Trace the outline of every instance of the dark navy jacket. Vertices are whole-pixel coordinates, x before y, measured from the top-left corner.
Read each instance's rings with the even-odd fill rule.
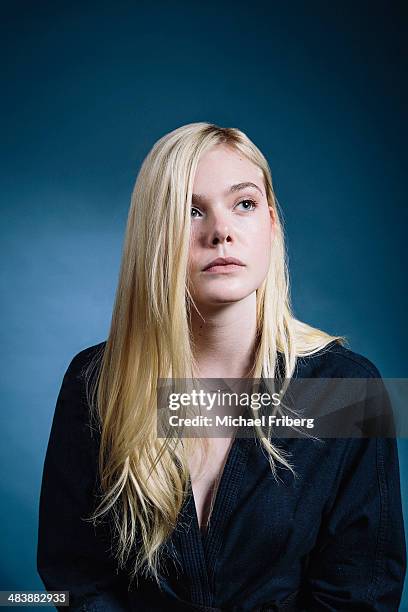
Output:
[[[98,435],[90,429],[83,370],[95,352],[103,347],[103,343],[82,351],[73,358],[64,377],[58,398],[45,460],[40,503],[37,567],[47,590],[69,590],[71,600],[70,609],[95,611],[180,612],[189,610],[243,612],[266,610],[318,611],[394,612],[398,610],[406,568],[406,558],[396,441],[391,438],[335,438],[318,441],[297,438],[280,440],[280,446],[291,452],[290,460],[298,475],[295,480],[288,469],[278,468],[279,481],[274,479],[266,455],[257,439],[235,438],[227,459],[218,489],[208,532],[200,533],[191,487],[177,526],[165,548],[168,560],[161,574],[161,591],[153,580],[140,577],[128,593],[128,579],[125,570],[117,573],[110,551],[110,533],[107,526],[95,528],[83,520],[94,508],[97,473]],[[333,342],[316,355],[298,359],[295,377],[380,378],[379,372],[369,360]]]

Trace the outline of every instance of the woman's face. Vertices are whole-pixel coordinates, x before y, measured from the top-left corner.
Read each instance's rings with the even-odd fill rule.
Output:
[[[189,256],[189,270],[190,292],[197,305],[214,305],[239,301],[247,297],[261,285],[266,276],[269,266],[271,245],[274,229],[274,214],[267,201],[262,170],[238,152],[224,145],[216,145],[207,151],[200,159],[194,181],[191,208],[191,238]],[[209,266],[217,258],[235,258],[237,264],[229,264],[221,260],[218,265]]]

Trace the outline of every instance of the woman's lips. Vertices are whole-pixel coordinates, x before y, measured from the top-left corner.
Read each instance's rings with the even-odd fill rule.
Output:
[[[234,272],[244,268],[244,266],[237,264],[216,264],[204,270],[203,273],[206,274],[210,273],[211,274],[224,274]]]

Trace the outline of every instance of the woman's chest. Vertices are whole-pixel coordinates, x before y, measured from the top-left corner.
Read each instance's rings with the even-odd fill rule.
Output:
[[[340,457],[331,443],[328,448],[315,446],[312,441],[295,440],[289,444],[292,451],[290,459],[296,474],[281,466],[275,476],[272,471],[264,448],[250,440],[236,439],[231,447],[231,440],[220,439],[210,447],[208,459],[200,474],[198,461],[191,462],[191,484],[192,494],[189,506],[197,530],[204,529],[209,516],[209,532],[206,536],[206,545],[220,545],[229,560],[245,555],[240,547],[251,531],[251,543],[271,561],[274,556],[277,560],[301,553],[306,554],[314,545],[329,498],[334,493]]]
[[[207,456],[200,465],[202,454],[198,452],[189,460],[189,464],[191,483],[197,518],[200,528],[204,530],[210,517],[226,462],[231,448],[232,442],[231,438],[213,438],[208,440],[209,446]]]
[[[255,589],[270,576],[271,580],[278,581],[284,576],[296,583],[309,553],[315,545],[326,503],[332,491],[332,486],[336,478],[337,459],[311,444],[296,440],[291,445],[293,453],[291,458],[296,467],[296,477],[287,469],[279,469],[276,478],[272,472],[265,450],[248,439],[235,439],[230,450],[226,443],[219,445],[217,458],[207,465],[208,471],[202,480],[194,478],[194,468],[192,464],[192,495],[189,496],[173,540],[182,568],[182,584],[201,585],[202,593],[211,602],[212,592],[227,598],[244,587],[242,580],[245,575],[245,584]],[[208,497],[212,482],[221,473],[221,478],[215,495],[208,529],[200,533],[199,526],[203,525],[208,507]],[[180,584],[180,577],[176,571],[169,583]],[[232,588],[229,596],[227,586]]]

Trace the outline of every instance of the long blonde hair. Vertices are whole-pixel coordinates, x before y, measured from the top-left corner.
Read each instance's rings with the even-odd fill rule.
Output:
[[[156,438],[157,379],[162,378],[193,379],[194,358],[190,326],[191,298],[188,288],[187,272],[189,248],[192,188],[197,165],[202,155],[213,145],[224,144],[237,150],[262,170],[268,203],[274,210],[276,222],[269,272],[256,294],[257,308],[257,347],[252,374],[254,378],[272,378],[276,375],[277,357],[281,353],[286,379],[292,378],[297,357],[315,353],[332,341],[345,342],[343,337],[330,335],[296,319],[291,311],[288,272],[283,229],[268,162],[260,151],[242,131],[200,122],[181,126],[158,140],[143,162],[134,187],[129,212],[118,284],[109,334],[104,350],[97,357],[99,361],[90,364],[87,374],[89,403],[97,412],[100,434],[99,474],[102,494],[100,503],[90,520],[95,522],[104,515],[111,515],[116,536],[115,555],[121,567],[125,566],[132,551],[136,552],[131,573],[133,578],[141,570],[150,572],[157,580],[162,547],[171,534],[188,491],[189,477],[187,457],[191,449],[189,440]],[[266,436],[260,439],[275,475],[277,463],[292,469],[283,452],[272,444]]]

